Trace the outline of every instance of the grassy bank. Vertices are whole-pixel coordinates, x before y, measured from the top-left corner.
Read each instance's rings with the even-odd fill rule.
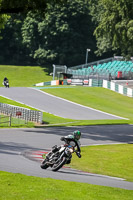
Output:
[[[82,147],[82,158],[80,159],[78,159],[76,155],[73,155],[72,164],[71,162],[71,167],[74,168],[93,173],[107,175],[116,177],[123,178],[129,181],[133,181],[133,169],[132,165],[133,161],[133,144],[120,144],[118,145],[106,145],[94,146]]]
[[[81,87],[75,86],[77,87],[69,88],[64,88],[60,89],[54,88],[50,89],[50,88],[43,89],[43,91],[47,92],[53,95],[58,96],[77,103],[96,109],[115,115],[129,119],[128,123],[133,123],[133,98],[128,97],[106,89],[98,87]],[[118,120],[114,120],[115,122]]]
[[[98,200],[116,200],[120,199],[125,200],[132,200],[133,198],[133,191],[126,190],[117,188],[98,186],[82,183],[71,182],[58,180],[54,180],[49,178],[45,178],[31,177],[25,175],[8,173],[9,172],[0,172],[0,200],[32,200],[65,200]]]
[[[22,66],[0,65],[0,87],[4,86],[2,84],[4,77],[7,77],[9,80],[10,87],[27,87],[32,86],[37,83],[49,81],[53,78],[50,75],[49,77],[49,73],[47,69],[48,68],[37,66]]]

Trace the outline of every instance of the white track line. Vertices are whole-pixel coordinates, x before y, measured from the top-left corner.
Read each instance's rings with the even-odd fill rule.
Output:
[[[30,89],[32,89],[45,94],[53,97],[56,98],[60,99],[73,104],[83,107],[89,109],[99,112],[105,114],[115,117],[126,120],[130,120],[128,118],[124,118],[119,116],[104,112],[93,108],[82,105],[68,100],[64,99],[60,97],[55,96],[40,90],[36,89],[37,88],[33,88],[27,87]],[[32,106],[28,104],[26,104],[20,101],[15,100],[11,98],[7,97],[3,95],[0,95],[1,96],[8,99],[15,101],[19,103],[30,107],[41,111],[44,112],[51,114],[55,116],[61,117],[55,114],[53,114],[44,110],[40,109],[39,109],[36,107]],[[63,118],[65,118],[64,116]]]
[[[117,177],[114,177],[106,175],[97,174],[91,173],[84,171],[71,168],[69,168],[69,170],[82,173],[83,174],[89,174],[91,176],[95,176],[107,178],[112,179],[124,181],[125,179]],[[44,159],[42,157],[43,151],[39,156],[39,153],[36,153],[39,151],[36,151],[35,154],[33,152],[30,156],[30,157],[38,160],[43,161]],[[64,169],[68,169],[68,167],[63,167]],[[46,154],[46,152],[43,153]]]
[[[98,112],[112,116],[117,117],[121,119],[130,120],[128,118],[124,118],[119,116],[104,112],[105,111],[101,111],[90,107],[86,106],[73,102],[69,100],[67,100],[63,98],[55,96],[51,94],[45,92],[41,90],[39,90],[35,88],[30,88],[30,87],[28,88],[33,89],[40,92],[53,97],[67,102],[80,106],[85,108],[93,110]]]
[[[39,110],[43,112],[50,113],[44,110],[39,109],[36,107],[34,107],[28,104],[26,104],[20,101],[7,97],[3,95],[0,95],[1,96],[10,100],[12,100],[24,105],[28,106],[35,109]],[[52,114],[51,112],[50,114]]]

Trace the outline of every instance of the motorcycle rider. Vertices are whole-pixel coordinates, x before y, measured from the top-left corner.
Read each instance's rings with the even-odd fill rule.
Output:
[[[73,135],[69,135],[64,137],[61,137],[61,141],[64,141],[65,143],[65,145],[69,145],[72,140],[75,144],[74,148],[75,147],[77,147],[77,151],[76,152],[78,157],[81,158],[81,153],[80,155],[81,149],[80,148],[80,144],[79,140],[81,136],[81,132],[78,130],[77,130],[73,132]]]
[[[3,81],[4,86],[7,88],[8,87],[9,89],[9,81],[6,76]]]
[[[74,131],[72,135],[64,136],[66,137],[61,137],[60,140],[65,142],[65,146],[69,146],[70,142],[74,141],[73,142],[75,143],[73,147],[73,148],[77,148],[76,153],[76,155],[80,158],[81,158],[81,154],[79,153],[81,153],[80,144],[79,140],[81,136],[81,132],[79,130],[75,130],[77,131]],[[59,151],[61,147],[60,145],[58,148],[56,144],[52,149],[52,152],[55,153]],[[69,164],[70,164],[71,160],[71,159],[66,163]]]

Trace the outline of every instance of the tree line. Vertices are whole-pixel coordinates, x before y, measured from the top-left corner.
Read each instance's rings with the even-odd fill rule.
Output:
[[[0,64],[35,65],[57,64],[71,66],[82,64],[85,62],[86,49],[91,49],[88,58],[88,62],[100,59],[101,58],[106,58],[115,55],[121,55],[125,57],[129,57],[133,56],[133,5],[132,0],[81,0],[57,0],[53,1],[39,0],[18,1],[8,0],[0,0],[0,27],[1,31],[0,36]]]

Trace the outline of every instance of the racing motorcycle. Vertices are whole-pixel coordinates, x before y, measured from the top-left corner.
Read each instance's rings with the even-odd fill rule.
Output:
[[[7,80],[4,81],[4,86],[7,88],[9,88],[9,81]]]
[[[59,147],[58,148],[56,144],[53,148],[52,146],[52,151],[49,152],[45,157],[45,158],[41,164],[41,168],[43,169],[47,169],[49,167],[53,168],[52,169],[52,171],[57,171],[61,168],[66,164],[69,164],[71,161],[72,157],[72,153],[76,152],[77,156],[79,153],[75,150],[74,145],[75,147],[75,143],[73,141],[68,145],[62,145]]]

